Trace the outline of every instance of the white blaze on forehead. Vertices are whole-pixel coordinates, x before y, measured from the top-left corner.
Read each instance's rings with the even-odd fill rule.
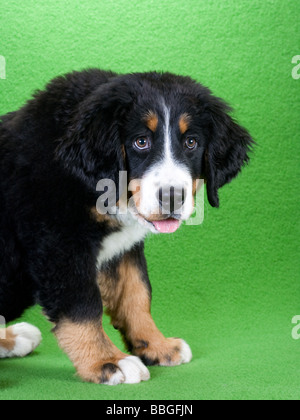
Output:
[[[170,116],[170,109],[168,108],[164,105],[164,115],[165,119],[164,130],[164,138],[165,150],[164,148],[165,154],[165,161],[172,161],[171,141],[171,135]]]
[[[187,191],[185,203],[182,209],[182,219],[184,220],[188,219],[193,209],[193,195],[192,197],[193,179],[187,166],[177,161],[172,150],[172,139],[170,117],[170,110],[164,103],[164,146],[162,159],[148,170],[141,182],[141,189],[140,193],[141,199],[140,210],[143,215],[147,217],[157,213],[158,207],[158,192],[159,188],[170,187],[174,187],[175,189]]]

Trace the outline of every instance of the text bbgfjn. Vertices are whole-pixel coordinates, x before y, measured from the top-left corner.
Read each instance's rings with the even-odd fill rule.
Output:
[[[140,406],[136,407],[130,406],[126,407],[115,405],[108,407],[107,406],[106,415],[130,415],[136,418],[141,414],[146,413],[152,415],[176,415],[182,417],[188,415],[193,415],[193,405],[183,405],[179,404],[175,405],[170,405],[158,404],[156,405],[152,404],[146,408]]]

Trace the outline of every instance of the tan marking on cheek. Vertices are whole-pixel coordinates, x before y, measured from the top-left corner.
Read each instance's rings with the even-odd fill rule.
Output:
[[[108,214],[103,214],[103,215],[98,212],[96,207],[93,207],[90,212],[92,219],[98,223],[107,223],[108,226],[114,229],[118,228],[120,227],[120,223],[115,219]]]
[[[195,196],[197,192],[199,183],[199,180],[193,180],[193,185],[192,192],[193,196]]]
[[[149,111],[145,116],[143,119],[143,120],[148,128],[153,132],[155,133],[157,129],[159,120],[158,121],[158,117],[156,113],[152,111]]]
[[[16,337],[13,333],[12,331],[12,327],[10,327],[3,331],[1,331],[1,337],[2,335],[6,337],[5,339],[0,339],[0,347],[1,347],[8,351],[12,351],[14,349],[16,342]]]
[[[130,199],[131,201],[132,199],[138,212],[141,217],[150,222],[160,220],[164,220],[165,216],[159,208],[158,207],[155,211],[154,209],[151,214],[146,216],[147,215],[142,214],[140,207],[141,203],[141,181],[139,180],[135,180],[135,179],[130,182],[129,186],[129,190],[132,191],[132,195]]]
[[[129,191],[131,192],[131,196],[130,200],[133,200],[133,202],[137,210],[139,211],[141,202],[141,181],[137,179],[134,179],[130,181],[129,186]]]
[[[192,187],[193,203],[193,207],[195,207],[195,200],[197,192],[201,189],[202,184],[199,179],[194,179],[193,182]]]
[[[185,114],[182,114],[179,120],[179,125],[180,131],[182,135],[186,133],[189,128],[191,122],[191,118],[188,113],[183,113]]]

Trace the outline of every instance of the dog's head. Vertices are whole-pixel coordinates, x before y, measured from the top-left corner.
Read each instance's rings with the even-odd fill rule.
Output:
[[[139,221],[149,226],[151,230],[164,232],[176,230],[181,221],[188,219],[193,211],[197,180],[205,179],[207,186],[207,193],[210,204],[215,207],[219,206],[218,189],[236,177],[244,164],[248,162],[252,141],[247,131],[236,123],[229,114],[231,110],[222,100],[213,96],[209,90],[188,77],[177,76],[167,73],[147,73],[120,76],[101,86],[81,103],[65,138],[60,144],[57,151],[58,157],[63,160],[65,167],[82,180],[94,192],[99,179],[111,179],[118,187],[119,171],[127,171],[131,196],[131,210]]]

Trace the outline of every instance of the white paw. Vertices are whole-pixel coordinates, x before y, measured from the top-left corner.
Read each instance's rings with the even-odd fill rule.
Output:
[[[109,385],[117,385],[122,383],[127,384],[136,384],[142,381],[146,381],[150,379],[150,374],[147,368],[141,361],[138,357],[132,356],[128,356],[118,362],[119,370],[110,377],[109,381],[104,384]]]
[[[181,340],[182,342],[181,350],[180,351],[181,359],[181,363],[184,364],[189,363],[192,359],[192,352],[189,345],[183,340]]]
[[[5,357],[23,357],[29,354],[38,347],[40,343],[42,338],[41,333],[39,329],[27,323],[22,323],[14,325],[10,328],[12,332],[15,337],[15,343],[14,347]]]
[[[159,364],[161,366],[178,366],[182,364],[186,364],[190,362],[192,359],[192,354],[191,350],[189,346],[184,340],[180,339],[170,339],[172,340],[176,340],[176,352],[173,357],[173,358],[169,356],[164,356],[166,357],[162,358]]]
[[[146,381],[150,379],[150,374],[147,368],[138,357],[134,356],[129,356],[119,362],[118,365],[123,373],[125,378],[124,384],[131,384],[138,383],[142,381]]]
[[[106,382],[103,382],[104,385],[109,385],[111,386],[120,384],[124,383],[125,379],[125,378],[121,370],[117,369],[117,371],[113,374],[112,375]]]

